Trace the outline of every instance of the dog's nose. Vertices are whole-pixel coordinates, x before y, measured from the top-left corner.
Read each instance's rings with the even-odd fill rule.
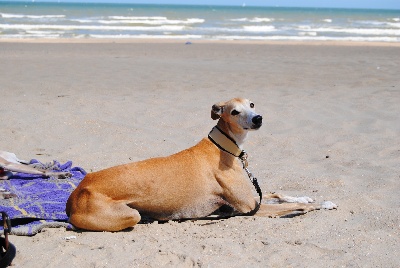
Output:
[[[254,116],[252,119],[253,124],[257,125],[261,125],[262,123],[262,116],[260,115],[256,115],[258,116]]]

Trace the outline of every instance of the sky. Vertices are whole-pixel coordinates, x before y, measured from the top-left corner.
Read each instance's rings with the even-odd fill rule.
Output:
[[[57,1],[66,2],[113,2],[132,3],[155,4],[187,4],[210,5],[241,5],[245,4],[247,6],[267,6],[290,7],[312,7],[345,8],[362,8],[385,9],[396,9],[400,10],[400,0],[216,0],[190,0],[192,1],[184,0],[119,0],[115,1],[109,0],[36,0],[34,1],[59,2]]]

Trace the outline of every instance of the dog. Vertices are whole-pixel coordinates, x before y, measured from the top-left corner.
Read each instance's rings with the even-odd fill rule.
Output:
[[[219,121],[207,138],[202,139],[197,145],[167,157],[152,158],[147,160],[121,165],[88,174],[71,194],[66,205],[66,212],[69,217],[69,221],[76,227],[83,229],[97,231],[119,231],[136,225],[144,216],[163,221],[185,219],[196,219],[208,216],[220,208],[226,206],[233,208],[235,214],[275,217],[299,213],[304,213],[317,209],[326,208],[331,209],[337,207],[332,203],[314,204],[312,199],[307,197],[292,197],[275,194],[267,195],[267,204],[260,204],[254,197],[252,192],[253,186],[247,176],[239,157],[243,159],[244,152],[242,148],[249,131],[258,130],[262,125],[263,120],[262,116],[256,113],[253,102],[247,99],[236,98],[225,102],[221,102],[213,105],[211,111],[211,118]]]

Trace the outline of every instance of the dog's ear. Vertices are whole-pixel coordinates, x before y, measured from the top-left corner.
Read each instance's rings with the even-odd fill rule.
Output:
[[[219,119],[222,113],[223,113],[224,105],[223,103],[217,103],[212,106],[211,113],[211,117],[214,121],[215,120]]]

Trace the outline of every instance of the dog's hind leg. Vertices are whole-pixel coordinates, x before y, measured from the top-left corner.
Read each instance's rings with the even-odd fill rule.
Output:
[[[129,207],[124,201],[115,201],[110,198],[99,193],[92,193],[84,190],[80,192],[80,198],[74,200],[79,200],[77,204],[71,204],[71,197],[67,203],[67,214],[71,215],[68,221],[78,228],[95,231],[119,231],[134,226],[140,221],[141,217],[137,210]]]

